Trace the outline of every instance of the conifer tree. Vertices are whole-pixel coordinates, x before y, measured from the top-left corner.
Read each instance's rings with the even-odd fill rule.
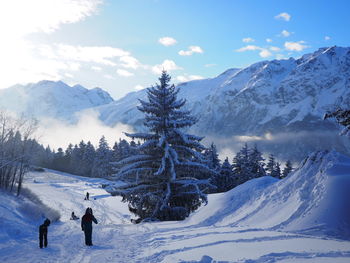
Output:
[[[251,170],[249,156],[249,149],[247,143],[245,143],[245,144],[241,150],[237,153],[233,160],[233,164],[232,165],[234,174],[239,178],[237,180],[239,185],[253,178],[253,173],[252,175]]]
[[[225,192],[233,188],[237,185],[237,176],[235,176],[232,169],[232,165],[229,162],[228,158],[226,156],[226,158],[222,165],[220,169],[220,172],[215,175],[212,184],[213,184],[218,188],[214,191],[218,193],[221,192]]]
[[[276,178],[281,179],[281,174],[280,163],[278,162],[276,162],[272,173],[271,172],[271,176]]]
[[[287,161],[283,170],[281,177],[284,178],[290,173],[293,169],[291,161],[287,160]]]
[[[214,144],[215,143],[211,143],[210,147],[206,149],[205,148],[204,154],[205,162],[211,170],[219,171],[221,166],[216,147]]]
[[[261,177],[266,175],[265,169],[264,168],[265,164],[264,162],[265,160],[262,156],[262,154],[258,149],[256,144],[253,149],[249,152],[249,156],[248,157],[250,165],[251,173],[254,177]]]
[[[272,176],[273,176],[273,174],[275,167],[276,163],[275,158],[273,154],[270,154],[268,158],[268,162],[266,166],[266,169],[267,175]]]
[[[197,178],[208,178],[213,172],[203,163],[204,159],[201,153],[204,149],[200,142],[203,138],[193,135],[184,133],[182,130],[193,125],[195,120],[188,111],[182,109],[185,104],[185,100],[176,98],[179,90],[170,84],[170,76],[164,71],[159,79],[160,83],[147,89],[148,101],[140,100],[141,105],[137,108],[146,115],[144,123],[150,133],[142,133],[126,134],[129,138],[141,140],[142,144],[138,148],[139,155],[128,157],[119,163],[124,166],[119,170],[118,177],[134,181],[125,187],[119,188],[113,193],[123,195],[123,201],[128,202],[130,211],[139,217],[139,220],[182,220],[203,203],[208,202],[205,192],[210,186],[208,180],[201,180]]]
[[[85,149],[81,158],[81,170],[80,174],[86,176],[92,176],[92,172],[93,166],[95,162],[95,156],[96,154],[94,146],[92,145],[90,141],[89,140],[85,146]]]
[[[112,171],[111,163],[112,159],[112,153],[104,136],[103,135],[99,141],[99,147],[97,148],[92,169],[92,176],[95,177],[106,177],[111,175]]]

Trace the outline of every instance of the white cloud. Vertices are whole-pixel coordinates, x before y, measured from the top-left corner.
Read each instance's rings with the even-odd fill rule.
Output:
[[[164,60],[162,64],[159,64],[152,67],[152,69],[153,73],[157,74],[161,74],[163,70],[165,70],[169,72],[172,71],[177,70],[181,70],[182,68],[178,66],[177,66],[175,62],[171,60]]]
[[[102,68],[97,66],[96,66],[92,66],[91,69],[95,71],[99,71],[97,72],[102,71]]]
[[[262,49],[259,53],[260,57],[265,58],[271,56],[272,54],[269,50],[265,49]]]
[[[185,82],[189,81],[194,80],[204,79],[205,78],[199,75],[179,75],[181,76],[177,76],[177,80],[180,82]]]
[[[124,132],[133,132],[132,127],[119,123],[112,127],[106,125],[99,120],[98,113],[92,110],[82,111],[76,124],[70,124],[59,120],[49,119],[44,120],[39,123],[39,127],[38,134],[40,134],[40,142],[47,146],[47,144],[56,149],[59,147],[65,148],[69,143],[78,144],[82,140],[86,141],[91,141],[93,145],[97,145],[100,138],[103,134],[111,147],[116,140],[126,138]]]
[[[247,45],[247,46],[240,48],[236,50],[237,52],[252,51],[257,50],[261,50],[261,48],[257,46],[253,45]]]
[[[141,85],[137,85],[133,88],[138,91],[143,89],[145,88]]]
[[[302,45],[306,42],[304,41],[300,41],[296,42],[285,42],[285,44],[284,45],[287,50],[292,51],[301,51],[309,47],[305,45]]]
[[[260,57],[265,58],[271,56],[272,54],[268,49],[253,45],[248,45],[246,46],[236,50],[237,52],[254,51],[258,50],[260,51],[259,53]]]
[[[126,70],[122,69],[117,69],[117,71],[116,71],[118,75],[125,77],[129,77],[134,75],[134,74]]]
[[[114,79],[114,77],[113,76],[109,74],[107,74],[103,75],[104,78],[109,79]]]
[[[248,43],[256,41],[252,38],[248,37],[249,38],[244,38],[243,37],[242,42]]]
[[[287,37],[291,35],[292,33],[286,30],[283,30],[281,33],[282,36]]]
[[[271,49],[269,50],[276,52],[280,51],[281,49],[278,47],[272,46],[268,48]]]
[[[143,67],[143,65],[135,58],[129,55],[125,56],[120,57],[120,61],[123,63],[120,65],[126,68],[137,69],[140,67]]]
[[[287,21],[290,21],[291,17],[291,15],[285,12],[283,12],[275,16],[275,19],[283,20]]]
[[[198,46],[191,46],[187,49],[189,50],[180,50],[178,53],[179,55],[184,56],[190,56],[194,54],[195,53],[202,53],[204,52],[202,48]]]
[[[111,60],[111,58],[127,56],[129,55],[129,52],[125,51],[121,49],[108,46],[76,46],[61,44],[56,45],[56,50],[52,53],[56,52],[56,56],[53,58],[62,59],[79,61],[88,62],[93,62],[97,63],[111,66],[115,66],[117,64]]]
[[[61,24],[75,23],[82,20],[88,16],[90,16],[96,12],[99,5],[103,1],[99,0],[66,0],[58,1],[36,0],[27,1],[19,0],[13,0],[9,1],[0,1],[0,30],[3,35],[9,35],[13,37],[22,37],[30,33],[39,32],[51,33],[59,28]]]
[[[324,39],[327,41],[331,39],[331,37],[327,36],[326,35]]]
[[[271,43],[273,40],[269,38],[266,38],[266,42]]]
[[[174,38],[170,37],[163,37],[159,39],[158,42],[163,45],[166,46],[171,46],[176,44],[177,42]]]
[[[210,63],[208,64],[203,65],[206,67],[213,67],[217,65],[218,64]]]
[[[60,58],[52,58],[58,53],[52,48],[44,48],[26,38],[28,34],[39,32],[50,33],[58,29],[64,24],[75,23],[95,13],[101,1],[99,0],[66,0],[58,1],[36,0],[27,1],[19,0],[12,0],[10,1],[0,1],[0,30],[1,34],[0,65],[0,72],[7,72],[0,78],[0,88],[5,88],[16,83],[20,83],[35,82],[44,79],[58,80],[64,76],[64,71],[71,70],[75,71],[79,69],[80,65],[76,64],[72,64],[72,61],[66,61]]]
[[[69,73],[65,73],[64,75],[69,78],[73,78],[74,76],[73,75]]]

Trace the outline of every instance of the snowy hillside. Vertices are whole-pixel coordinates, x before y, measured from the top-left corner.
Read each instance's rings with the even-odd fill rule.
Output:
[[[0,233],[0,262],[215,262],[220,261],[233,262],[350,262],[350,216],[349,212],[350,158],[335,152],[318,152],[309,157],[298,170],[280,182],[270,177],[264,177],[252,180],[226,193],[210,195],[208,205],[201,208],[184,221],[173,222],[130,224],[130,215],[125,204],[117,197],[109,196],[100,186],[107,181],[102,179],[84,178],[50,171],[42,173],[30,173],[26,179],[26,186],[38,195],[43,202],[61,213],[61,220],[50,225],[49,230],[49,248],[39,250],[36,229],[41,220],[28,217],[22,210],[15,209],[14,199],[0,192],[0,215],[2,227]],[[94,226],[93,235],[94,247],[84,247],[83,242],[83,235],[80,228],[80,222],[68,220],[72,210],[80,217],[87,206],[92,207],[99,224]],[[91,193],[91,201],[83,201],[86,191]]]
[[[20,114],[24,114],[29,116],[33,116],[37,118],[48,117],[64,120],[72,120],[73,113],[86,109],[106,104],[114,101],[108,93],[99,88],[96,88],[89,90],[79,85],[70,86],[61,81],[41,81],[37,83],[25,85],[16,85],[7,89],[0,89],[0,109],[6,109]]]
[[[324,121],[323,116],[325,112],[338,106],[350,108],[350,48],[331,47],[320,49],[314,53],[305,55],[298,59],[263,61],[242,69],[231,69],[213,79],[195,80],[177,85],[180,89],[179,96],[187,99],[189,108],[199,120],[194,128],[194,132],[210,137],[214,137],[217,144],[227,145],[231,143],[233,148],[237,148],[234,144],[241,141],[243,136],[251,136],[242,139],[256,141],[263,150],[278,153],[282,157],[297,160],[306,156],[308,152],[321,149],[330,149],[334,148],[342,152],[350,152],[350,147],[346,140],[337,136],[337,127],[330,121]],[[123,98],[110,104],[99,107],[101,119],[110,125],[120,122],[129,124],[141,130],[143,114],[137,110],[138,99],[145,99],[146,95],[145,89],[129,94]]]

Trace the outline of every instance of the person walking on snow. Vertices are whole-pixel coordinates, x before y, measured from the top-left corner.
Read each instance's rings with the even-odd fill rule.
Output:
[[[40,248],[47,247],[48,243],[47,239],[48,227],[50,224],[50,220],[48,219],[47,218],[41,226],[40,224],[39,231],[39,244]]]
[[[89,200],[89,192],[87,192],[86,195],[85,200]]]
[[[91,208],[87,208],[84,216],[82,217],[81,224],[82,231],[84,231],[85,237],[85,244],[88,246],[92,246],[92,222],[96,223],[94,224],[98,224],[98,223],[96,219],[93,215],[92,209]]]

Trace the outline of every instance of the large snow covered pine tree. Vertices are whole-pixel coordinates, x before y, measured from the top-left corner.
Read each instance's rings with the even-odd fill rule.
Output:
[[[210,186],[209,179],[213,171],[204,164],[204,158],[201,153],[205,148],[200,142],[203,138],[185,133],[182,128],[191,127],[195,122],[195,118],[191,116],[189,111],[183,110],[186,100],[177,98],[178,90],[174,85],[170,85],[170,76],[164,71],[159,79],[160,83],[147,89],[148,101],[140,100],[141,105],[137,108],[146,115],[144,123],[150,133],[143,133],[125,134],[130,138],[139,140],[144,143],[137,147],[139,154],[127,158],[117,163],[122,166],[117,176],[128,181],[127,186],[116,188],[114,194],[122,195],[123,201],[128,202],[130,211],[140,218],[137,220],[182,220],[203,203],[207,202],[206,192]]]

